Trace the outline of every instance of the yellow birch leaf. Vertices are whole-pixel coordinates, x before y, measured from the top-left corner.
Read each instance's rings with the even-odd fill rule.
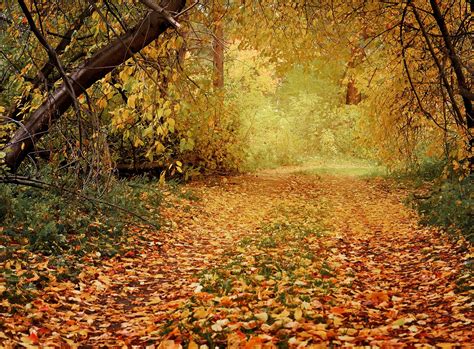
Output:
[[[302,308],[297,308],[294,313],[294,319],[297,321],[301,320],[303,315],[303,313],[301,309]]]

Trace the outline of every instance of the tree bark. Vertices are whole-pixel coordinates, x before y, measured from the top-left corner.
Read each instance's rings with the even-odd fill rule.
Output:
[[[471,171],[474,171],[474,139],[473,135],[474,131],[474,113],[472,101],[468,96],[466,92],[472,93],[468,85],[467,80],[463,72],[462,63],[460,58],[457,54],[448,29],[443,16],[436,0],[430,0],[430,4],[433,11],[433,15],[442,35],[456,78],[465,109],[466,115],[466,128],[468,129],[469,137],[469,149],[471,156],[469,160],[470,162]],[[472,6],[472,0],[471,1]]]
[[[350,59],[348,63],[348,68],[352,69],[363,63],[366,59],[366,55],[364,45],[360,43],[361,41],[362,43],[368,38],[367,29],[368,28],[364,28],[361,33],[359,33],[359,43],[354,43],[354,45],[351,49],[351,55]],[[355,78],[352,74],[347,84],[346,95],[346,105],[357,105],[361,102],[362,98],[361,94],[357,88]]]
[[[352,77],[347,84],[346,101],[346,105],[358,105],[361,101],[361,95],[356,86],[354,77],[353,79]]]
[[[72,85],[73,91],[68,90],[66,82],[63,81],[62,85],[50,94],[39,108],[30,115],[24,126],[16,131],[7,147],[7,155],[4,161],[13,173],[29,153],[33,150],[37,141],[44,135],[48,133],[50,126],[74,103],[72,95],[79,97],[85,90],[156,39],[172,25],[163,14],[154,11],[147,14],[145,18],[132,29],[99,51],[69,76]],[[185,5],[186,0],[169,0],[165,8],[168,13],[175,13],[181,11]]]
[[[215,0],[213,4],[213,53],[214,73],[214,77],[213,81],[214,87],[218,88],[222,88],[224,85],[224,39],[223,16],[223,7],[221,3],[222,0]]]

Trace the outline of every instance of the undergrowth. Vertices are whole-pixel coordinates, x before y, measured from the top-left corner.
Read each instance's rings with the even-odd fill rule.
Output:
[[[391,170],[387,176],[388,178],[397,180],[397,181],[414,188],[418,188],[429,182],[434,182],[443,176],[443,173],[448,163],[444,160],[428,158],[420,162],[400,169]]]
[[[421,217],[421,223],[431,225],[443,227],[449,234],[456,235],[461,232],[469,242],[474,243],[474,174],[462,180],[454,179],[439,182],[434,185],[429,195],[415,202]]]
[[[23,303],[29,301],[34,295],[35,290],[41,289],[51,282],[67,280],[74,281],[85,263],[99,263],[101,259],[112,257],[127,250],[127,228],[132,225],[158,226],[159,217],[157,212],[161,199],[161,194],[152,184],[142,178],[130,181],[115,181],[108,192],[100,196],[86,190],[79,193],[63,190],[59,187],[46,190],[32,187],[4,184],[0,185],[0,295],[12,303]]]
[[[456,238],[462,235],[472,244],[474,241],[474,175],[460,178],[460,174],[453,170],[451,165],[444,160],[438,160],[430,158],[425,160],[416,166],[403,170],[405,171],[392,172],[389,177],[396,180],[414,191],[414,194],[408,196],[407,203],[416,209],[420,216],[420,224],[441,227],[445,232]]]

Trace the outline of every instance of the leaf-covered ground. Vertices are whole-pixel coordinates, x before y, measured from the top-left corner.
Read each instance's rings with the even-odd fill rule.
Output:
[[[166,197],[162,212],[167,224],[155,233],[131,231],[126,255],[109,258],[94,257],[94,263],[84,263],[76,283],[53,280],[26,305],[15,305],[4,298],[0,304],[0,343],[5,347],[61,347],[208,348],[341,347],[371,346],[376,347],[470,347],[474,341],[473,331],[472,250],[461,243],[454,243],[435,230],[419,227],[416,215],[402,203],[407,193],[385,180],[344,176],[316,175],[304,171],[280,170],[191,184]],[[28,266],[13,264],[6,266],[16,273],[24,273]]]

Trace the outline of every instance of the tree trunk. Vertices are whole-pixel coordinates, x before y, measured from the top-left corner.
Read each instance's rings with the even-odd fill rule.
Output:
[[[48,96],[41,106],[28,118],[23,127],[16,131],[7,147],[7,154],[5,162],[12,172],[15,172],[19,165],[34,148],[36,143],[43,135],[48,133],[50,126],[74,103],[72,95],[78,97],[86,91],[92,85],[156,39],[171,26],[170,22],[161,14],[155,11],[150,13],[135,27],[99,51],[79,68],[69,76],[74,92],[68,90],[65,82]],[[172,13],[181,11],[185,4],[186,0],[172,0],[167,2],[166,10]]]
[[[213,82],[215,88],[222,88],[224,85],[224,42],[223,13],[223,7],[221,3],[222,0],[215,0],[213,4],[213,52],[214,74],[214,78]]]
[[[346,96],[346,105],[356,105],[360,103],[362,99],[361,93],[357,89],[356,85],[355,76],[351,75],[347,85]],[[354,44],[354,45],[351,49],[351,57],[348,63],[348,68],[352,69],[363,63],[366,59],[366,55],[365,50],[363,44]],[[367,28],[364,28],[362,32],[359,34],[360,38],[359,42],[364,42],[368,36],[367,32]]]
[[[346,100],[346,105],[356,105],[360,103],[361,101],[361,95],[357,88],[355,84],[355,79],[351,78],[348,83],[347,87]]]
[[[442,35],[449,58],[456,76],[459,89],[465,109],[466,117],[466,127],[469,133],[469,150],[471,154],[470,160],[471,170],[472,172],[474,169],[474,139],[473,135],[474,131],[474,113],[472,101],[469,97],[471,91],[463,71],[461,59],[457,54],[455,47],[451,39],[451,35],[448,30],[443,16],[436,0],[430,0],[430,4],[433,11],[433,15]],[[471,1],[472,6],[472,0]]]
[[[64,53],[64,52],[71,42],[73,34],[81,28],[88,17],[92,15],[93,12],[93,8],[90,4],[78,17],[67,32],[62,35],[62,39],[56,47],[55,51],[58,56]],[[55,66],[51,59],[49,59],[38,72],[36,77],[32,80],[32,89],[40,87],[44,91],[48,88],[52,87],[58,78],[51,78],[51,76],[54,71]],[[23,115],[21,108],[31,101],[31,95],[25,96],[24,94],[19,101],[13,104],[9,111],[9,118],[19,121],[22,119]]]

